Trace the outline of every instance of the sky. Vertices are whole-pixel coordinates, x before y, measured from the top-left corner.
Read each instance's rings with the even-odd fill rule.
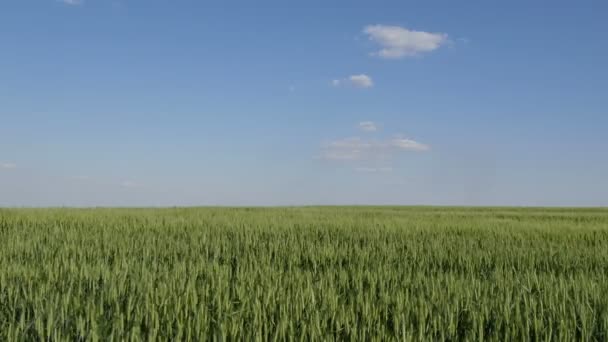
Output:
[[[608,206],[608,1],[316,1],[56,0],[1,0],[0,5],[0,206],[166,206],[367,205]]]

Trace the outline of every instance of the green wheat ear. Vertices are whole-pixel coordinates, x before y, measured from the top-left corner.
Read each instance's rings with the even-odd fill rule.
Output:
[[[608,340],[608,209],[372,207],[244,209],[229,208],[153,209],[77,209],[0,210],[0,341],[58,341],[257,340],[261,341],[358,340],[382,341],[441,340],[527,340]]]

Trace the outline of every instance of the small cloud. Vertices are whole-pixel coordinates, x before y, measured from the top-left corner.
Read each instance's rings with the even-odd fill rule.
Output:
[[[361,138],[357,137],[354,137],[350,138],[346,138],[341,140],[337,140],[329,143],[329,147],[336,148],[360,149],[364,149],[372,147],[372,143],[363,141]]]
[[[14,163],[0,163],[0,169],[14,169],[18,166]]]
[[[349,77],[349,80],[352,85],[356,87],[363,88],[368,88],[373,86],[373,82],[371,78],[368,76],[364,74],[360,74],[358,75],[353,75]]]
[[[408,151],[413,152],[423,152],[431,150],[429,146],[411,139],[395,138],[387,140],[368,140],[357,137],[343,139],[337,140],[327,143],[322,146],[320,157],[321,159],[337,161],[378,161],[391,159],[397,154]]]
[[[373,81],[371,77],[365,74],[359,74],[357,75],[352,75],[344,79],[336,79],[332,80],[331,85],[337,87],[343,85],[350,85],[359,88],[370,88],[374,85]]]
[[[392,172],[394,168],[390,167],[378,167],[380,168],[372,167],[358,167],[354,169],[356,170],[354,171],[365,173],[377,173]]]
[[[357,160],[362,159],[362,152],[371,146],[367,143],[363,142],[359,137],[355,137],[353,138],[348,138],[331,142],[325,145],[322,151],[321,156],[322,159],[331,160]]]
[[[393,172],[392,161],[404,153],[413,152],[419,153],[428,151],[432,148],[430,146],[412,139],[397,135],[397,136],[381,138],[369,138],[353,137],[335,140],[327,142],[321,145],[320,153],[316,158],[332,162],[337,162],[353,165],[355,171],[365,173],[384,173]],[[358,124],[359,129],[366,132],[375,132],[379,130],[379,126],[375,123],[371,121],[363,121]]]
[[[410,30],[406,28],[398,26],[376,25],[369,25],[364,28],[363,32],[368,35],[369,39],[379,45],[381,49],[373,54],[385,59],[396,59],[414,56],[433,51],[437,49],[448,42],[448,36],[444,33],[434,33]]]
[[[431,150],[429,146],[410,139],[396,138],[395,138],[390,141],[391,146],[401,150],[418,151],[426,151]]]
[[[84,2],[84,0],[58,0],[61,2],[67,5],[74,6],[82,5]]]
[[[366,132],[374,132],[378,130],[379,129],[377,125],[374,122],[370,121],[364,121],[359,123],[359,129]]]

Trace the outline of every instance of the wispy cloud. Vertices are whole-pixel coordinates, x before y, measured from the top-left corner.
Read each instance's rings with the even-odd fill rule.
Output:
[[[322,145],[320,156],[321,159],[337,161],[369,161],[390,160],[396,155],[403,152],[424,152],[430,150],[430,146],[411,139],[398,137],[382,140],[363,139],[359,137],[350,137],[352,138],[339,139]]]
[[[364,155],[372,146],[370,143],[363,141],[358,137],[353,137],[334,141],[327,143],[322,146],[321,157],[322,159],[331,160],[359,160],[364,159]]]
[[[371,121],[364,121],[359,123],[359,129],[366,132],[374,132],[379,130],[379,128],[377,124]]]
[[[430,150],[430,146],[421,143],[410,139],[401,138],[397,137],[390,140],[390,146],[391,146],[400,150],[404,150],[421,152]]]
[[[84,2],[84,0],[57,0],[67,5],[75,6],[79,5],[82,5]]]
[[[317,158],[323,160],[331,162],[339,162],[343,164],[351,165],[356,172],[367,173],[385,173],[393,171],[392,163],[399,156],[405,153],[417,153],[429,151],[431,148],[430,146],[410,138],[406,138],[401,135],[396,135],[391,137],[377,138],[377,134],[373,134],[374,138],[364,138],[357,136],[329,141],[322,144]],[[371,121],[363,121],[358,124],[359,129],[366,132],[375,132],[379,129],[377,124]]]
[[[5,163],[0,163],[0,169],[14,169],[18,166],[14,163],[7,162]]]
[[[369,88],[373,87],[374,83],[371,77],[365,74],[358,74],[356,75],[352,75],[346,78],[342,79],[335,79],[331,81],[332,86],[336,87],[344,85],[348,85],[353,86],[359,88]]]
[[[376,25],[368,25],[362,31],[368,35],[369,39],[379,45],[381,49],[373,54],[382,58],[395,59],[414,56],[433,51],[437,49],[448,42],[448,35],[444,33],[434,33],[410,30],[406,28],[398,26]]]

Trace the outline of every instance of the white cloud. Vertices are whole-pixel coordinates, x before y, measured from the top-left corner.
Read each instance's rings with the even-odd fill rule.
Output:
[[[84,0],[58,0],[61,2],[65,4],[73,6],[80,5],[84,3]]]
[[[322,151],[321,158],[329,160],[357,160],[362,159],[362,152],[367,150],[372,146],[368,143],[362,141],[359,137],[354,137],[330,142],[324,146]]]
[[[350,85],[359,88],[368,88],[373,87],[374,83],[371,77],[365,74],[359,74],[357,75],[352,75],[344,79],[336,79],[332,80],[331,85],[337,87],[343,85]]]
[[[0,163],[0,169],[14,169],[18,166],[14,163]]]
[[[322,146],[320,157],[325,160],[344,161],[369,161],[390,160],[396,155],[403,152],[424,152],[430,150],[429,146],[411,139],[399,138],[401,137],[384,140],[369,140],[358,137],[353,137],[332,141]]]
[[[361,151],[357,150],[351,150],[329,149],[322,152],[321,158],[327,160],[341,161],[356,160],[361,160]]]
[[[444,33],[434,33],[410,30],[399,26],[375,25],[369,25],[364,28],[363,32],[368,35],[370,40],[380,45],[381,49],[373,54],[380,57],[390,59],[395,59],[413,56],[432,51],[437,49],[444,44],[448,42],[448,36]]]
[[[368,88],[373,86],[373,82],[371,78],[367,75],[363,74],[358,74],[360,75],[353,75],[349,77],[349,80],[352,85],[356,87],[363,88]]]
[[[370,121],[364,121],[359,123],[359,128],[363,131],[370,132],[374,132],[378,130],[379,129],[377,125],[374,122]]]
[[[418,151],[426,151],[431,150],[429,146],[410,139],[399,138],[395,138],[390,141],[391,146],[392,146],[401,150]]]
[[[354,170],[358,172],[367,173],[385,173],[393,171],[392,162],[397,156],[407,152],[425,152],[430,150],[430,146],[412,139],[398,135],[379,139],[375,138],[369,138],[353,137],[334,140],[322,144],[318,158],[326,161],[339,162],[354,165]],[[374,132],[379,129],[378,125],[371,121],[363,121],[358,124],[359,129],[366,132]]]

